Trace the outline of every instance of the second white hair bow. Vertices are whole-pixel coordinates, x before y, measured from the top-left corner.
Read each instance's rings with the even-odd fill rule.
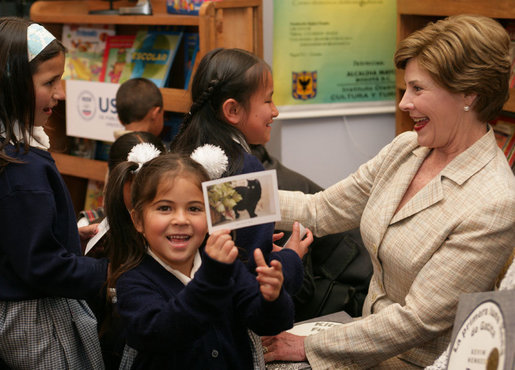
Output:
[[[227,169],[228,164],[228,160],[227,156],[223,150],[218,146],[210,144],[206,144],[197,148],[193,151],[190,157],[194,160],[202,165],[205,169],[211,180],[220,178]]]

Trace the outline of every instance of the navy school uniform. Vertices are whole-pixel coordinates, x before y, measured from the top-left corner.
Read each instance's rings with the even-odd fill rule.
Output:
[[[107,259],[99,260],[81,256],[80,243],[73,206],[67,188],[50,154],[44,150],[32,148],[26,153],[21,149],[17,153],[12,145],[6,145],[6,154],[18,159],[24,163],[10,163],[0,171],[0,310],[0,357],[9,367],[38,368],[87,368],[104,369],[94,317],[82,299],[91,298],[99,293],[107,275]]]
[[[260,247],[267,263],[274,259],[280,261],[282,265],[284,277],[284,287],[289,294],[293,295],[298,292],[303,283],[304,273],[303,265],[302,261],[295,251],[285,248],[278,252],[272,252],[273,243],[272,239],[275,227],[275,223],[265,223],[235,230],[236,234],[234,241],[237,246],[244,249],[247,252],[246,261],[249,271],[254,272],[256,267],[253,255],[255,249]],[[243,168],[235,175],[245,174],[253,172],[264,171],[264,168],[258,158],[253,155],[245,152],[242,147],[243,155]]]
[[[247,329],[251,329],[259,335],[274,335],[293,326],[294,314],[293,301],[283,288],[277,300],[270,302],[263,299],[255,275],[251,274],[241,261],[237,260],[232,264],[226,264],[215,261],[202,252],[202,264],[192,279],[186,286],[150,256],[146,255],[140,265],[122,275],[117,282],[117,308],[125,327],[127,344],[139,352],[131,369],[252,369],[252,354]]]
[[[20,164],[10,163],[0,174],[0,234],[2,240],[0,244],[0,300],[15,301],[51,297],[61,297],[83,299],[99,294],[107,273],[107,260],[81,257],[80,243],[75,214],[69,193],[51,155],[46,151],[34,148],[25,154],[21,151],[16,153],[10,144],[6,148],[7,154],[25,162]]]

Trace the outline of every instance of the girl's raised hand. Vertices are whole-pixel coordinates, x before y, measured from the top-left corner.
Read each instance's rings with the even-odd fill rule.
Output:
[[[206,243],[205,251],[211,258],[219,262],[226,263],[230,264],[234,262],[238,255],[238,250],[234,243],[230,234],[230,230],[223,229],[225,230],[219,230],[210,235]]]
[[[313,241],[313,235],[311,231],[306,228],[306,235],[304,239],[300,240],[300,226],[298,222],[294,222],[291,236],[283,248],[293,249],[299,256],[301,260],[308,251],[308,247]]]
[[[260,290],[265,300],[272,302],[276,300],[279,297],[284,279],[282,271],[282,266],[280,262],[276,260],[271,260],[270,267],[267,265],[261,250],[258,248],[254,250],[254,256],[257,267],[256,269],[257,275],[257,280],[260,286]]]
[[[272,240],[273,242],[272,246],[273,244],[272,252],[277,252],[282,250],[282,247],[280,246],[275,244],[276,241],[282,239],[284,236],[284,232],[278,232],[280,233],[275,233],[273,234],[273,238]]]

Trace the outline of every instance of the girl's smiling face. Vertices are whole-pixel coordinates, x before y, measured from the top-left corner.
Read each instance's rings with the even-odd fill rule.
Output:
[[[172,268],[178,270],[189,277],[196,252],[204,240],[207,233],[207,221],[204,203],[203,193],[193,175],[182,175],[172,179],[164,175],[160,183],[155,198],[143,208],[143,214],[141,222],[131,213],[136,228],[147,240],[149,248],[164,262]]]
[[[245,119],[235,126],[244,134],[246,141],[250,144],[265,144],[270,140],[271,134],[271,125],[274,118],[278,116],[278,111],[272,99],[273,91],[273,80],[272,75],[268,70],[265,75],[264,84],[251,97],[248,112]]]
[[[34,126],[44,126],[48,120],[59,100],[65,100],[65,94],[62,86],[61,79],[64,72],[65,61],[65,57],[64,53],[61,53],[55,57],[41,63],[32,77],[34,86],[35,98],[35,109]]]

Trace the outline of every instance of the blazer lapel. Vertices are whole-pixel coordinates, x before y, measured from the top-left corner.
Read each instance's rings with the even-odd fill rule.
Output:
[[[397,216],[395,212],[406,191],[425,158],[428,154],[430,150],[427,148],[419,147],[412,150],[412,156],[396,170],[395,174],[388,187],[382,195],[383,197],[387,197],[388,199],[380,202],[387,205],[380,210],[377,218],[378,226],[376,229],[378,232],[377,236],[378,246],[389,224],[391,224]]]
[[[392,218],[390,224],[395,223],[403,219],[411,216],[433,205],[443,199],[444,195],[442,181],[444,177],[460,185],[462,184],[483,167],[494,157],[497,147],[492,129],[488,125],[488,131],[483,137],[462,153],[455,158],[443,169],[439,175],[434,178],[399,210]],[[430,150],[422,151],[423,148],[418,148],[413,152],[419,155],[422,160],[417,164],[416,169],[418,169]],[[399,202],[407,188],[403,188],[401,198],[396,198],[395,205],[398,206]],[[408,180],[413,180],[414,173]]]
[[[441,175],[439,175],[434,178],[399,210],[393,217],[391,221],[391,224],[395,223],[427,208],[440,201],[443,197],[443,192],[441,180]]]

